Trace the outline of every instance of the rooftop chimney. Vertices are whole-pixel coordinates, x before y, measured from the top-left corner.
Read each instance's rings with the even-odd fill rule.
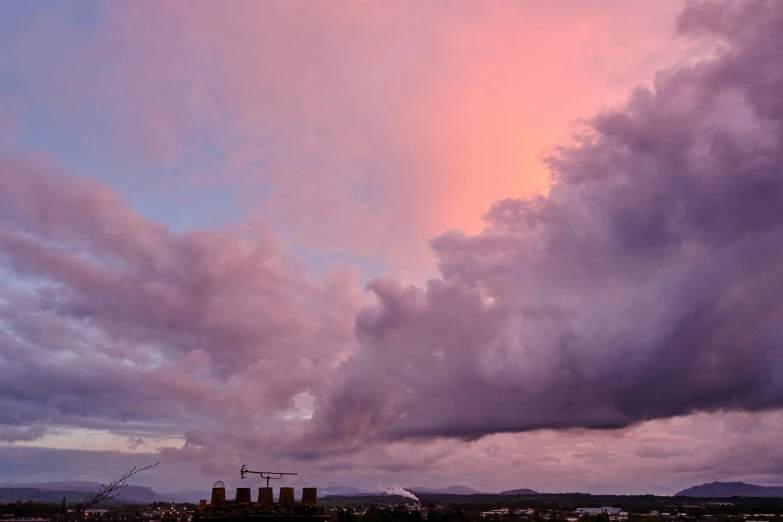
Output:
[[[291,487],[280,487],[279,506],[290,507],[294,507],[294,489]]]
[[[302,505],[313,506],[317,504],[317,488],[303,488]]]
[[[258,499],[258,503],[265,505],[273,504],[273,488],[269,487],[259,487]]]
[[[237,488],[236,495],[235,499],[236,503],[251,503],[251,488]]]
[[[211,501],[210,504],[213,506],[219,506],[224,505],[226,501],[225,492],[225,486],[222,481],[218,481],[213,485]]]

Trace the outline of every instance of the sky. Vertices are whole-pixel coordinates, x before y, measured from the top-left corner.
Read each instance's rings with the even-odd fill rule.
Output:
[[[290,486],[469,486],[486,492],[527,487],[541,492],[666,493],[717,480],[783,485],[783,346],[783,98],[783,4],[774,0],[579,0],[255,2],[257,1],[0,2],[0,257],[0,484],[69,480],[107,481],[132,467],[161,462],[135,482],[163,492],[207,490],[216,479],[237,486],[239,465],[299,472]]]

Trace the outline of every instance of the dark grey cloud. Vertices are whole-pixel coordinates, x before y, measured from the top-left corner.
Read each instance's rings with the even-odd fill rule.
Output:
[[[138,449],[140,446],[147,445],[147,443],[144,439],[140,437],[135,437],[137,438],[130,437],[127,441],[128,448],[134,450]]]
[[[41,426],[0,426],[0,442],[10,443],[19,442],[28,442],[37,440],[43,437],[47,430]]]
[[[474,237],[452,231],[431,241],[443,276],[420,288],[376,278],[367,285],[379,302],[358,314],[355,331],[361,347],[316,418],[318,436],[349,444],[374,439],[440,436],[471,438],[499,432],[575,428],[612,429],[699,411],[779,409],[783,404],[783,136],[783,3],[771,1],[690,3],[680,19],[683,38],[708,36],[722,42],[718,56],[658,74],[653,90],[637,89],[624,107],[596,115],[576,145],[561,148],[548,160],[554,179],[548,196],[498,201],[486,215],[488,229]]]

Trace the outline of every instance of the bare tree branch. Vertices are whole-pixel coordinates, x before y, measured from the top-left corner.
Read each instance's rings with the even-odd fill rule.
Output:
[[[69,522],[69,520],[75,520],[79,515],[83,515],[84,511],[100,503],[108,501],[121,495],[120,490],[128,485],[126,481],[133,476],[143,471],[151,469],[158,465],[158,462],[141,468],[134,467],[125,473],[119,478],[105,485],[102,484],[97,493],[89,500],[84,504],[84,508],[73,514],[69,517],[67,513],[63,513],[62,522]]]
[[[157,461],[156,463],[140,468],[135,467],[124,474],[118,479],[106,485],[101,484],[101,487],[95,496],[85,504],[85,510],[99,503],[107,501],[122,495],[118,491],[127,486],[126,480],[140,472],[150,469],[158,465]]]

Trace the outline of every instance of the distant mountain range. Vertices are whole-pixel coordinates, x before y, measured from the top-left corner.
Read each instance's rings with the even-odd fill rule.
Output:
[[[0,501],[21,500],[25,501],[30,500],[41,502],[54,502],[59,503],[64,496],[68,503],[77,503],[89,498],[98,491],[101,485],[95,482],[75,481],[58,482],[0,485]],[[115,499],[118,503],[135,504],[147,504],[157,502],[198,503],[200,499],[210,499],[211,492],[195,491],[167,494],[159,494],[147,487],[129,485],[119,490],[119,496]]]
[[[72,505],[88,499],[100,488],[100,484],[94,482],[74,481],[16,484],[0,484],[0,502],[6,503],[18,500],[51,503],[59,503],[64,496],[68,504]],[[762,486],[737,482],[712,482],[689,488],[676,493],[675,496],[710,498],[751,497],[783,497],[783,487]],[[211,493],[207,491],[195,491],[159,494],[148,487],[136,486],[127,486],[120,491],[121,495],[115,499],[115,503],[138,504],[147,504],[157,502],[198,503],[200,499],[210,499]],[[449,495],[476,495],[485,493],[472,488],[460,485],[456,485],[442,488],[410,487],[404,489],[416,494]],[[384,494],[378,491],[348,486],[332,486],[319,489],[319,496],[363,496]],[[494,494],[504,495],[534,495],[538,493],[531,489],[513,489]],[[301,497],[301,490],[295,490],[296,499]]]
[[[531,489],[515,489],[513,490],[509,490],[503,491],[499,494],[504,495],[536,495],[539,493]]]
[[[465,486],[457,485],[441,488],[429,488],[414,486],[416,487],[404,488],[414,493],[433,494],[469,495],[480,494],[484,494],[482,492]]]
[[[689,488],[675,494],[675,496],[683,496],[709,498],[727,498],[735,496],[744,497],[783,497],[783,487],[775,487],[754,485],[741,482],[712,482]]]
[[[0,503],[8,504],[18,501],[26,502],[30,501],[48,504],[59,504],[65,496],[69,505],[76,504],[87,500],[92,497],[92,494],[83,492],[42,490],[33,488],[19,487],[0,487]]]

